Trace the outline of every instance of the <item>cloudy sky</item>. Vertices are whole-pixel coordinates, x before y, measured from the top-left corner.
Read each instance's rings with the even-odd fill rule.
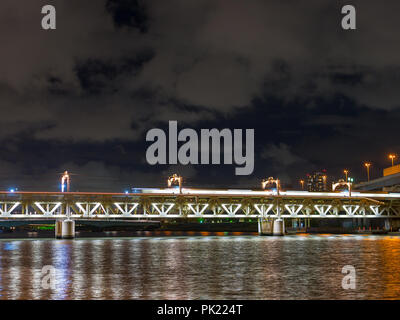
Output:
[[[261,179],[270,176],[279,177],[287,187],[298,187],[298,180],[313,170],[327,169],[329,176],[340,178],[345,167],[357,181],[364,180],[366,175],[361,163],[366,160],[373,162],[372,177],[380,176],[383,168],[389,165],[388,152],[400,153],[399,133],[400,107],[400,1],[349,1],[357,8],[357,30],[346,31],[341,28],[341,7],[349,2],[325,0],[253,0],[249,1],[227,0],[95,0],[91,1],[65,0],[0,0],[0,190],[15,186],[25,190],[57,190],[59,172],[66,170],[73,172],[72,190],[99,190],[122,191],[130,187],[165,185],[165,179],[170,173],[178,172],[184,176],[186,186],[258,187]],[[146,132],[153,128],[166,128],[169,120],[177,120],[180,128],[238,128],[255,130],[255,170],[251,176],[235,176],[234,166],[224,165],[168,166],[152,166],[146,163]],[[53,4],[57,11],[57,30],[46,31],[41,28],[41,7],[46,4]]]

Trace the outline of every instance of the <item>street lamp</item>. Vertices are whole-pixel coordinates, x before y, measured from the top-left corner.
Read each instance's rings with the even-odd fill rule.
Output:
[[[346,178],[345,181],[348,181],[348,175],[349,171],[346,169],[342,172],[344,172]]]
[[[168,187],[171,187],[173,183],[176,183],[176,181],[179,185],[179,191],[181,194],[182,188],[182,177],[177,175],[178,174],[173,174],[173,175],[169,177],[167,181],[168,183]]]
[[[300,182],[302,190],[304,190],[304,185],[305,181],[303,180],[298,181]]]
[[[365,168],[366,166],[367,172],[368,181],[370,181],[370,169],[371,163],[365,162],[367,163],[364,163]]]
[[[280,187],[280,183],[279,179],[275,179],[272,177],[267,178],[269,179],[263,179],[261,183],[262,187],[262,189],[265,189],[267,185],[274,184],[276,185],[277,190],[277,194],[279,197]]]
[[[394,160],[396,157],[396,155],[392,154],[389,155],[389,160],[390,158],[392,162],[392,166],[394,166]]]

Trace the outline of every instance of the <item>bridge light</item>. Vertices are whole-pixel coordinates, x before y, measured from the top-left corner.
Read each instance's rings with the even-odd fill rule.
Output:
[[[349,170],[345,169],[344,171],[343,169],[344,175],[345,173],[346,179],[345,178],[346,182],[348,180],[348,176]]]
[[[369,182],[370,180],[370,169],[371,163],[365,162],[367,163],[364,163],[365,168],[366,166],[367,172],[367,178]]]
[[[171,187],[173,183],[178,183],[179,189],[180,194],[182,190],[182,177],[177,175],[178,174],[173,174],[173,175],[169,177],[167,181],[168,185],[168,187]]]
[[[62,173],[61,180],[61,192],[64,192],[65,190],[65,183],[67,188],[67,192],[71,191],[70,190],[70,176],[68,172],[69,171],[64,171],[66,172]]]
[[[272,177],[267,178],[269,179],[263,179],[261,183],[262,189],[266,189],[267,186],[273,184],[277,185],[276,186],[277,195],[279,196],[280,192],[280,183],[279,179],[275,179]]]
[[[397,156],[393,154],[389,154],[389,160],[390,158],[392,162],[392,166],[394,166],[394,160],[396,157]]]

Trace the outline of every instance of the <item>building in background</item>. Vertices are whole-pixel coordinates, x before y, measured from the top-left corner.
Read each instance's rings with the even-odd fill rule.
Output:
[[[307,174],[307,190],[310,192],[323,192],[328,191],[328,187],[326,170],[321,170],[323,171],[316,172],[310,173],[312,174]]]

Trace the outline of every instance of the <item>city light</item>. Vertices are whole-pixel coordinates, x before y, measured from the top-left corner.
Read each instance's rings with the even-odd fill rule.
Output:
[[[345,175],[345,181],[348,181],[348,175],[349,171],[346,169],[343,171]]]
[[[390,158],[392,162],[392,166],[394,166],[394,160],[396,157],[396,155],[392,154],[389,155],[389,160]]]
[[[367,178],[368,180],[366,181],[370,181],[370,169],[371,163],[365,162],[367,163],[364,163],[365,168],[366,166],[367,172]]]

